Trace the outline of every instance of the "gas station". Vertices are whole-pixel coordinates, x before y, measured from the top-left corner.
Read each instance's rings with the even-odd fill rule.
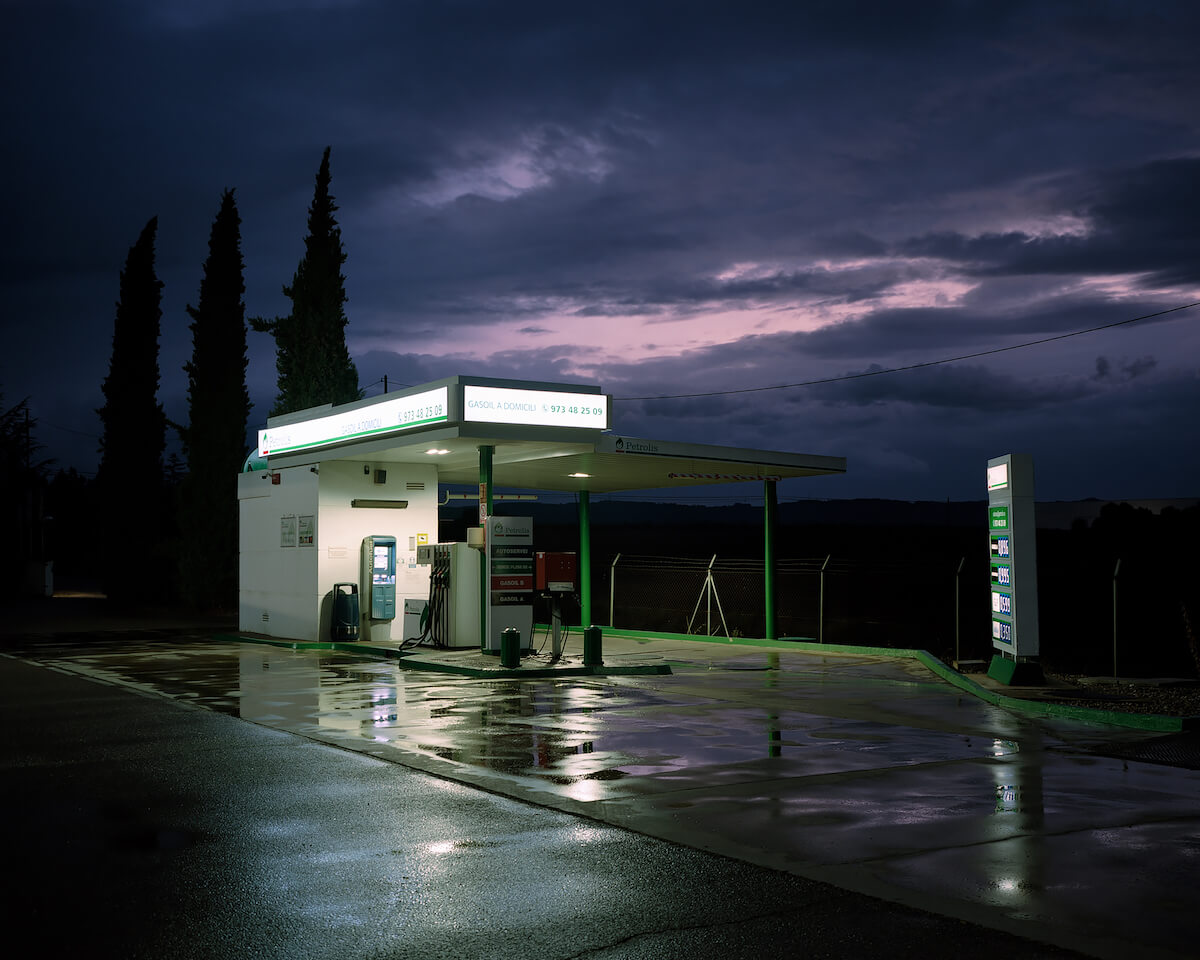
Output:
[[[533,590],[578,590],[581,624],[591,624],[590,494],[676,489],[752,481],[764,485],[763,545],[767,639],[773,639],[776,484],[784,479],[845,473],[845,458],[617,436],[612,433],[613,402],[598,386],[457,376],[347,404],[316,407],[270,419],[239,478],[239,630],[305,642],[340,637],[397,645],[417,637],[437,645],[499,651],[501,634],[510,628],[531,635]],[[538,554],[531,517],[493,516],[497,488],[574,493],[578,498],[579,554]],[[467,543],[438,544],[439,484],[479,486],[479,527],[469,529]]]

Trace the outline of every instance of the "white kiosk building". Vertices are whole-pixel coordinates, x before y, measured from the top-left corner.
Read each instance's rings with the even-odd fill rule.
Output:
[[[598,386],[517,381],[459,376],[335,407],[328,405],[270,419],[238,483],[240,523],[239,630],[311,642],[330,638],[336,584],[357,585],[361,639],[400,643],[414,627],[402,616],[407,601],[418,605],[431,596],[429,551],[438,539],[439,484],[479,484],[481,528],[492,513],[495,488],[575,492],[579,498],[580,546],[578,561],[582,624],[591,623],[589,494],[752,481],[764,482],[767,635],[774,637],[773,589],[775,485],[780,479],[845,473],[844,458],[619,437],[610,433],[612,401]],[[470,642],[491,649],[495,642],[478,610],[502,601],[505,588],[524,585],[522,549],[510,548],[516,560],[491,556],[499,538],[521,532],[508,528],[480,536],[470,554],[479,573],[457,574],[457,604],[466,608]]]

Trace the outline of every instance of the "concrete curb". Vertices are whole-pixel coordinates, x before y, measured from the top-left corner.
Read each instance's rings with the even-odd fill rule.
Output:
[[[329,650],[394,660],[402,669],[490,679],[539,679],[556,677],[597,676],[669,675],[673,672],[668,664],[550,667],[484,668],[416,659],[400,650],[350,642],[311,642],[246,636],[239,634],[213,634],[214,639],[233,642],[254,643],[299,650]]]
[[[1025,715],[1070,719],[1136,729],[1169,733],[1200,729],[1200,717],[1177,717],[1148,714],[1136,714],[1012,697],[989,689],[955,670],[927,651],[909,648],[890,648],[818,643],[805,638],[784,638],[777,640],[713,637],[683,634],[657,633],[608,629],[605,634],[630,637],[642,637],[776,649],[798,650],[810,653],[830,653],[843,655],[881,656],[917,660],[946,682],[991,704]]]
[[[823,644],[799,641],[796,645],[809,652],[832,651],[851,654],[856,653],[890,656],[917,660],[941,678],[960,689],[994,705],[1026,715],[1062,718],[1161,732],[1177,732],[1200,727],[1200,718],[1130,713],[1013,697],[989,689],[960,673],[926,651],[917,649],[895,649]]]

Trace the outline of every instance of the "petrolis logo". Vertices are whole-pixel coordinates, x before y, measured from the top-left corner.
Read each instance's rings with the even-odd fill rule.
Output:
[[[658,445],[652,442],[619,437],[615,439],[614,449],[616,453],[631,453],[656,454],[660,451]]]
[[[515,539],[525,539],[531,537],[531,520],[527,517],[507,517],[503,518],[493,518],[490,527],[491,535],[494,540]]]

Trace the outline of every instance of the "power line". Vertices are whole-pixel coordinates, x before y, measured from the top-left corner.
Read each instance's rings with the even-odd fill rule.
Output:
[[[645,401],[711,397],[777,390],[846,381],[940,365],[997,354],[1088,334],[1200,306],[1200,300],[1153,313],[1071,332],[977,352],[889,368],[786,384],[684,394],[614,398],[623,401]]]
[[[43,426],[70,433],[94,439],[100,439],[99,435],[92,433],[72,428],[62,426],[39,418],[37,422],[38,427]]]

